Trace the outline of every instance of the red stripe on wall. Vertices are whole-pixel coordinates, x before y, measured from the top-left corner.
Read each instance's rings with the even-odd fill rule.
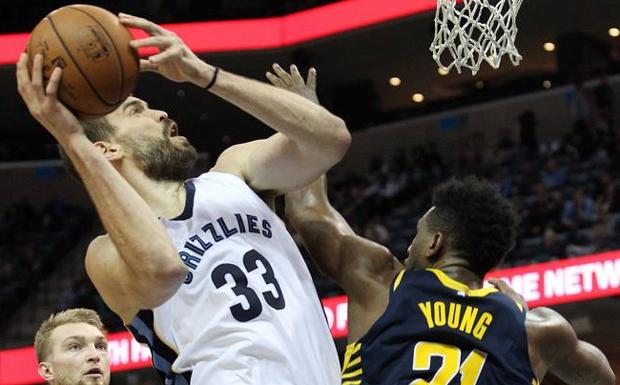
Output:
[[[162,26],[178,34],[192,50],[197,53],[256,50],[281,48],[345,32],[419,13],[435,9],[436,0],[346,0],[279,17],[255,19],[167,24]],[[13,64],[18,60],[20,53],[24,51],[29,37],[28,33],[0,35],[0,64]],[[141,54],[149,54],[154,51],[140,50]],[[135,37],[143,37],[145,33],[137,33]]]

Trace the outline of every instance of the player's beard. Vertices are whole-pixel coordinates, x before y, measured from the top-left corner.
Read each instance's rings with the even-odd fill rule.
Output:
[[[153,180],[160,181],[183,181],[188,178],[197,160],[198,155],[196,149],[186,140],[179,140],[175,145],[169,137],[156,138],[143,136],[139,138],[125,138],[121,140],[131,148],[131,154],[138,164],[146,176]]]

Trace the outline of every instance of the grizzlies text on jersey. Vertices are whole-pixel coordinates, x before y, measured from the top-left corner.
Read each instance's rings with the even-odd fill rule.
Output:
[[[312,280],[301,254],[283,223],[243,180],[230,174],[210,172],[186,182],[187,200],[184,212],[175,219],[162,221],[188,271],[185,282],[169,300],[157,308],[140,311],[128,326],[137,340],[149,344],[153,355],[153,363],[166,385],[208,384],[333,385],[339,383],[340,369],[334,343]]]

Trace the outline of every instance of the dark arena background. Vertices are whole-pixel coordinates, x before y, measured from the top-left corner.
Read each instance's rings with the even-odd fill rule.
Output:
[[[295,62],[304,74],[311,65],[318,70],[318,92],[321,103],[346,121],[354,139],[347,157],[330,172],[330,198],[359,234],[386,245],[399,257],[404,257],[418,218],[429,204],[431,187],[453,175],[476,174],[493,181],[518,210],[520,223],[517,246],[491,276],[506,278],[532,306],[549,305],[567,318],[581,338],[598,346],[608,358],[617,377],[620,372],[620,100],[620,1],[614,0],[525,0],[519,13],[517,45],[524,59],[516,68],[506,59],[497,71],[484,64],[477,75],[439,72],[428,48],[433,36],[434,0],[238,0],[194,1],[145,0],[121,2],[85,1],[116,13],[120,11],[143,16],[176,31],[204,61],[261,81],[274,61],[286,68]],[[51,312],[76,306],[92,308],[102,315],[109,332],[113,385],[158,385],[148,350],[132,340],[119,319],[107,309],[84,273],[83,258],[88,241],[103,231],[86,194],[62,169],[53,138],[31,117],[17,92],[14,65],[28,38],[28,33],[46,13],[70,2],[42,1],[5,1],[0,4],[0,108],[2,136],[0,158],[0,385],[39,384],[32,344],[36,329]],[[147,98],[154,108],[166,110],[202,153],[195,174],[207,171],[225,146],[266,136],[272,131],[259,122],[198,87],[173,83],[153,74],[142,73],[135,95]],[[341,289],[308,262],[341,356],[347,332],[346,299]],[[562,384],[550,376],[543,384]]]

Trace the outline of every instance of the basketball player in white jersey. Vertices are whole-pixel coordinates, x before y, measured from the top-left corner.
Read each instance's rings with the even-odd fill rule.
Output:
[[[119,315],[138,340],[151,345],[153,363],[166,385],[207,384],[331,385],[339,383],[339,361],[312,279],[296,246],[283,223],[256,194],[262,192],[280,193],[298,188],[316,179],[342,158],[351,140],[343,121],[316,104],[290,92],[220,70],[198,59],[176,35],[142,18],[120,14],[120,21],[129,26],[143,29],[151,36],[131,43],[133,47],[154,46],[161,52],[141,61],[141,70],[152,71],[178,82],[187,81],[206,88],[271,126],[278,132],[267,139],[233,146],[223,152],[210,172],[185,181],[196,160],[196,152],[165,112],[153,109],[137,97],[131,97],[106,117],[90,122],[81,122],[56,99],[62,70],[55,69],[46,87],[42,81],[42,57],[35,57],[32,76],[28,74],[26,53],[17,64],[18,88],[32,115],[57,139],[65,156],[90,194],[107,234],[92,240],[85,258],[87,273],[108,306]],[[276,73],[285,72],[275,65]]]

